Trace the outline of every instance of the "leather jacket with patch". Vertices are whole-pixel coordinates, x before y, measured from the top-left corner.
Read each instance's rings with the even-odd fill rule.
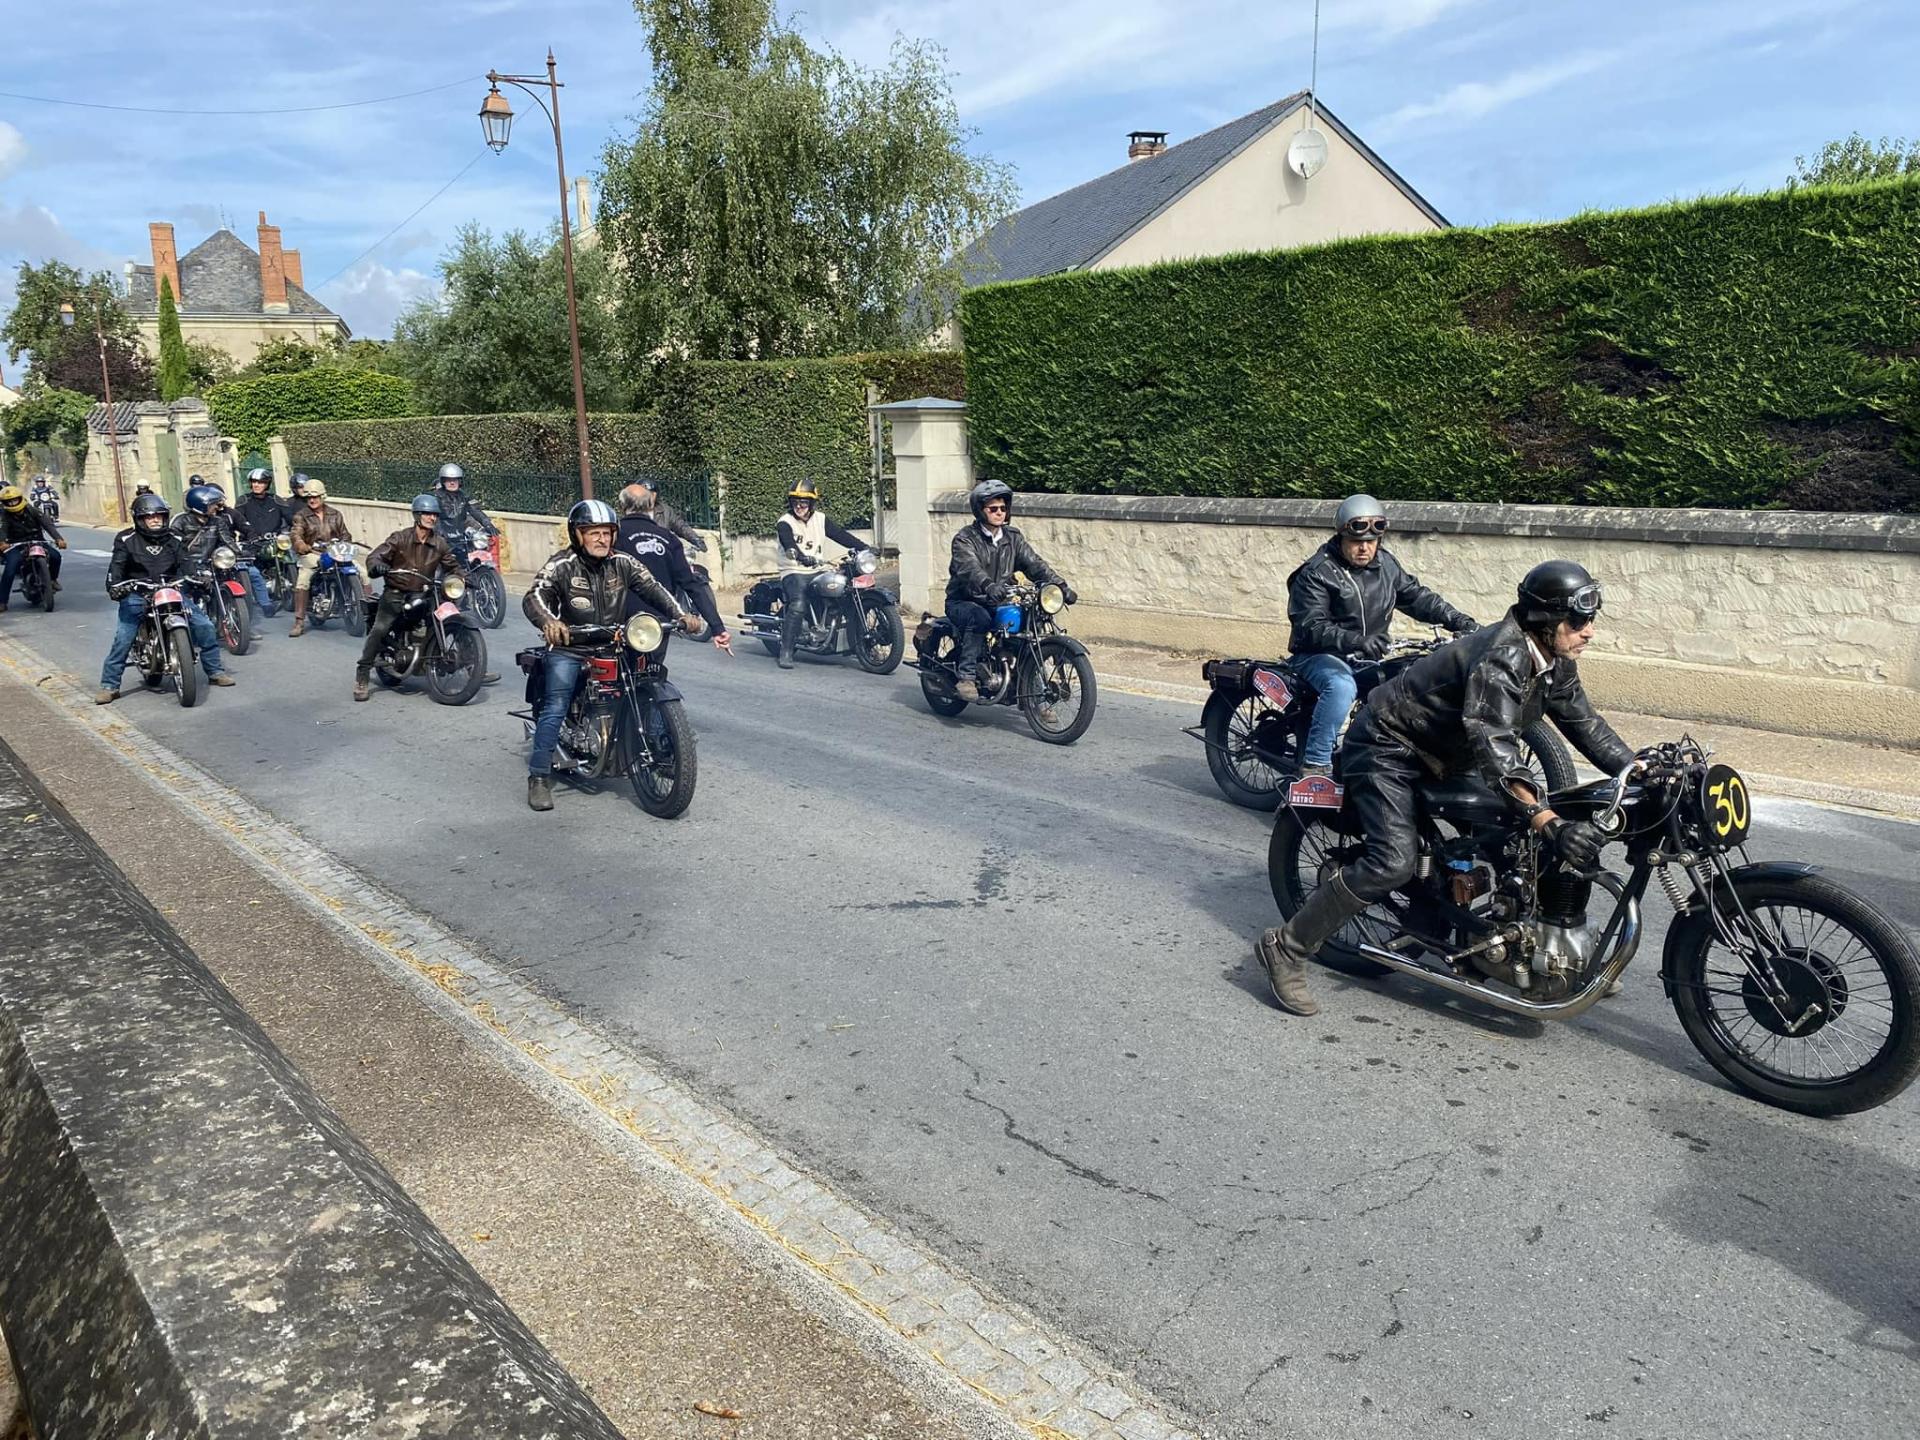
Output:
[[[1012,525],[1002,526],[1002,537],[996,545],[983,525],[975,522],[960,530],[953,538],[946,601],[949,606],[957,600],[991,606],[1014,584],[1015,572],[1025,574],[1034,584],[1065,583]]]
[[[390,535],[367,556],[366,571],[369,576],[378,577],[398,568],[413,571],[435,578],[445,568],[462,577],[466,574],[465,562],[438,533],[431,534],[424,543],[417,539],[412,525]],[[389,575],[386,583],[398,591],[417,592],[426,588],[426,583],[413,574]]]
[[[1436,774],[1478,774],[1489,786],[1511,798],[1506,781],[1534,783],[1521,755],[1521,733],[1544,716],[1550,719],[1578,752],[1607,775],[1616,774],[1634,759],[1634,752],[1592,707],[1572,659],[1555,659],[1544,671],[1537,667],[1526,635],[1512,611],[1499,623],[1435,650],[1371,693],[1364,706],[1372,729],[1413,749]]]
[[[107,588],[110,594],[122,582],[134,580],[157,584],[178,579],[187,573],[189,564],[185,543],[170,529],[163,527],[154,535],[130,527],[116,535],[107,575]]]
[[[602,561],[569,549],[554,554],[541,569],[523,599],[523,613],[538,628],[555,619],[569,625],[621,626],[631,612],[628,601],[630,593],[661,614],[677,619],[684,614],[671,593],[634,556],[616,550]]]
[[[1341,556],[1337,537],[1327,542],[1287,578],[1291,627],[1290,654],[1353,654],[1371,637],[1385,634],[1397,609],[1424,623],[1441,625],[1456,632],[1472,631],[1477,623],[1421,584],[1382,545],[1371,564],[1356,569]]]

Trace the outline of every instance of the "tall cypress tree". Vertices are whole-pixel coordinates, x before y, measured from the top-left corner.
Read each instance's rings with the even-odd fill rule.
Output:
[[[192,387],[190,364],[169,279],[163,276],[160,281],[159,306],[159,383],[162,399],[169,402],[188,394]]]

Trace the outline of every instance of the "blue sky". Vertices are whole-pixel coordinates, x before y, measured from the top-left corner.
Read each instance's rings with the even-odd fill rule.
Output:
[[[171,219],[183,252],[218,225],[223,210],[249,244],[261,208],[303,255],[307,283],[362,335],[383,337],[406,301],[433,289],[435,260],[462,222],[541,229],[558,207],[553,157],[542,132],[522,123],[504,156],[483,154],[476,115],[485,69],[539,70],[550,44],[560,61],[570,169],[587,172],[636,107],[648,75],[643,31],[619,0],[383,0],[172,0],[160,7],[103,0],[63,5],[0,0],[1,90],[117,104],[208,109],[316,105],[456,84],[396,103],[281,115],[202,117],[110,113],[0,98],[0,313],[11,307],[13,268],[54,255],[90,267],[147,259],[147,222]],[[1319,86],[1322,99],[1455,223],[1525,220],[1780,183],[1797,156],[1846,133],[1920,135],[1920,5],[1913,0],[1322,0]],[[804,32],[859,60],[880,61],[899,32],[946,47],[963,119],[978,129],[978,148],[1014,165],[1026,200],[1037,200],[1123,163],[1126,131],[1165,128],[1175,142],[1307,85],[1313,0],[818,0],[785,8]],[[414,220],[399,223],[478,155],[478,163]]]

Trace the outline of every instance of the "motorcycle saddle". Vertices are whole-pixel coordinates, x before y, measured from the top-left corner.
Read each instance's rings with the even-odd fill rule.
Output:
[[[1431,814],[1458,822],[1484,825],[1499,822],[1507,813],[1507,802],[1476,777],[1450,776],[1418,785],[1417,792]]]

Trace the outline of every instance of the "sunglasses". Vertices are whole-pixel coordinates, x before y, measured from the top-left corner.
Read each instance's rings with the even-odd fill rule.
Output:
[[[1358,519],[1348,522],[1343,528],[1343,533],[1352,538],[1359,539],[1372,539],[1383,535],[1388,529],[1388,521],[1383,517],[1367,519]]]
[[[1004,513],[1009,510],[1009,506],[1004,502],[990,502],[983,505],[983,511],[991,512],[996,511]]]

